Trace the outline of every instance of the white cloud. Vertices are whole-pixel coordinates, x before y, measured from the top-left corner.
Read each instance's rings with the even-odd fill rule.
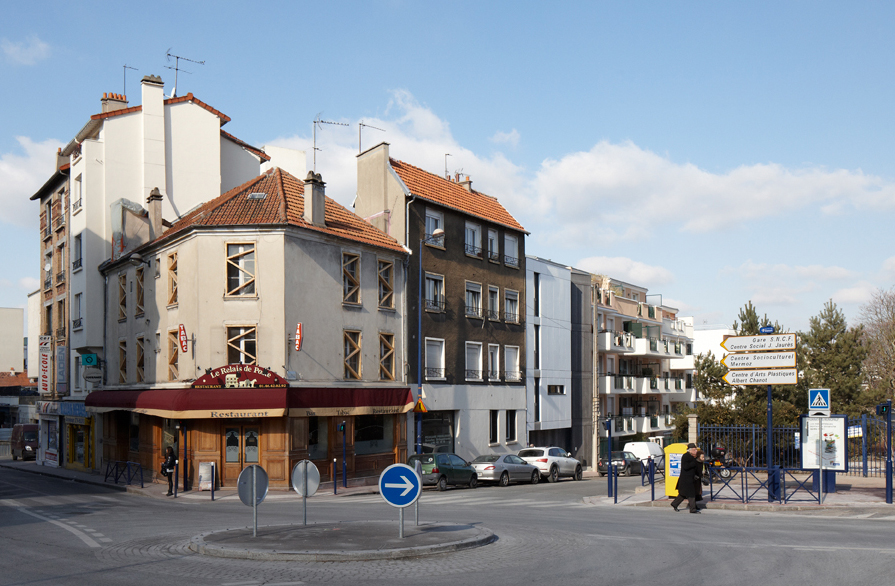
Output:
[[[520,134],[515,128],[508,132],[497,131],[489,140],[498,144],[508,144],[513,147],[517,146],[520,140]]]
[[[30,35],[26,41],[18,42],[14,42],[5,38],[0,41],[0,46],[8,62],[17,65],[29,66],[34,65],[38,62],[49,57],[51,50],[49,45],[41,40],[35,35]]]
[[[39,288],[40,283],[38,279],[31,277],[23,277],[18,280],[18,284],[20,288],[28,292],[31,292]]]
[[[863,304],[869,302],[873,294],[878,288],[872,283],[865,281],[861,281],[849,287],[838,290],[832,295],[832,300],[837,304]]]
[[[895,282],[895,255],[883,261],[881,271],[881,275],[880,280],[888,284],[885,286],[887,287]]]
[[[597,274],[603,274],[613,278],[650,289],[674,282],[674,276],[670,271],[662,267],[652,266],[624,257],[604,257],[597,256],[580,259],[574,267]]]
[[[52,139],[41,142],[35,142],[27,137],[15,137],[24,153],[0,153],[0,183],[3,187],[0,191],[0,204],[3,210],[0,222],[37,229],[37,224],[39,217],[39,204],[29,199],[54,172],[55,152],[62,142]]]
[[[724,272],[730,274],[737,274],[745,280],[754,283],[774,283],[784,281],[800,280],[821,281],[837,281],[852,280],[859,276],[856,272],[842,267],[834,266],[811,265],[805,266],[781,264],[756,263],[750,260],[737,267],[725,267]]]

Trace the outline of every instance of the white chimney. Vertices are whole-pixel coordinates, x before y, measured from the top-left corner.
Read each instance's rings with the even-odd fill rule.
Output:
[[[156,187],[151,191],[147,201],[149,220],[149,229],[150,233],[149,238],[150,242],[162,235],[162,204],[163,198],[158,188]]]
[[[167,192],[171,195],[167,185],[165,133],[164,85],[160,77],[150,75],[143,78],[141,82],[142,88],[142,151],[143,175],[142,179],[143,193],[148,195],[152,189],[161,186],[165,186]]]
[[[303,216],[304,220],[316,226],[325,226],[325,183],[323,182],[320,174],[309,171],[306,179],[304,183],[304,212]]]

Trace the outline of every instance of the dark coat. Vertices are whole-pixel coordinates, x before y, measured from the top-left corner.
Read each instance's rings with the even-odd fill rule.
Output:
[[[689,498],[695,498],[696,494],[696,482],[699,482],[696,475],[700,474],[701,463],[692,455],[688,451],[682,455],[680,466],[680,474],[678,478],[677,487],[679,495]]]
[[[176,459],[175,455],[173,454],[166,455],[166,457],[163,464],[163,468],[171,473],[173,473],[175,467]]]

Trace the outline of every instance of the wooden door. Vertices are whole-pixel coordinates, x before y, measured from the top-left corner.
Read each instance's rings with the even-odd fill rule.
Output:
[[[223,472],[221,480],[223,486],[235,486],[239,475],[245,466],[253,464],[260,464],[260,428],[256,425],[247,426],[235,425],[224,426],[223,433]]]

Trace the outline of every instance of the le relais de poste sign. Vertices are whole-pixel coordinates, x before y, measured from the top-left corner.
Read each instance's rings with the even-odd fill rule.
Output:
[[[288,382],[276,373],[255,365],[232,364],[214,369],[199,378],[192,384],[192,388],[215,389],[238,388],[280,388],[288,386]]]

